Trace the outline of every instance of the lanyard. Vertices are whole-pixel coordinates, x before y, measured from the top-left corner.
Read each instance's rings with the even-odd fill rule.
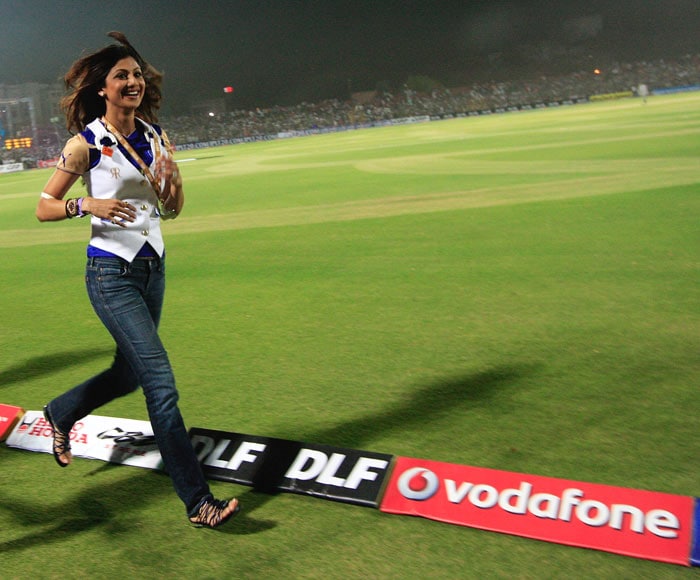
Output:
[[[162,193],[159,185],[149,168],[143,160],[119,131],[103,116],[102,121],[110,133],[112,133],[119,143],[138,165],[143,175],[147,177],[158,199],[160,199]],[[154,143],[155,153],[155,162],[157,164],[161,157],[160,141],[157,135],[155,135],[148,129],[148,133]]]

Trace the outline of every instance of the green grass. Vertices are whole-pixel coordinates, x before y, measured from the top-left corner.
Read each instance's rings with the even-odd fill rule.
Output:
[[[700,495],[700,451],[698,257],[700,94],[650,99],[646,107],[636,100],[352,132],[179,153],[186,183],[187,203],[182,218],[165,224],[169,275],[162,334],[174,363],[186,424],[684,495]],[[223,482],[211,482],[218,496],[239,494],[245,511],[222,532],[190,529],[167,477],[148,471],[77,459],[69,469],[58,470],[50,457],[0,447],[0,568],[2,577],[345,578],[656,578],[697,577],[697,570],[491,533],[295,495],[269,496]],[[32,212],[49,171],[0,175],[1,326],[0,335],[0,401],[32,409],[110,363],[112,343],[91,310],[82,283],[87,222],[37,223]],[[147,419],[143,397],[137,393],[100,409],[99,414]]]

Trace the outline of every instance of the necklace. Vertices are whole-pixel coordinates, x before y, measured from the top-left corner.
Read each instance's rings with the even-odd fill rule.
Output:
[[[162,193],[158,182],[144,161],[127,140],[105,117],[102,117],[102,121],[109,132],[113,134],[119,143],[138,165],[142,174],[148,179],[157,198],[158,210],[161,219],[173,219],[178,216],[176,210],[169,210],[165,208],[164,201],[161,197]],[[154,159],[157,166],[161,158],[161,152],[159,136],[153,134],[152,130],[149,125],[145,126],[150,139],[153,142],[155,151]],[[166,148],[170,151],[170,144],[166,137],[164,139]]]
[[[134,149],[121,132],[116,129],[104,116],[102,120],[109,132],[113,134],[119,143],[127,152],[138,165],[142,174],[146,176],[150,183],[158,199],[160,200],[161,192],[160,187],[149,168],[138,153]],[[161,156],[160,143],[157,137],[152,135],[148,129],[149,136],[154,143],[155,153],[154,159],[157,166]]]

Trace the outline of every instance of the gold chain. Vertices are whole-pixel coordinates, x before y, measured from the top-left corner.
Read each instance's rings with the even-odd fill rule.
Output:
[[[119,131],[103,116],[102,121],[110,133],[112,133],[119,143],[139,166],[142,172],[148,179],[159,201],[162,193],[156,180],[149,168],[143,160]],[[158,136],[153,134],[148,130],[149,135],[153,141],[155,149],[155,160],[156,164],[159,162],[161,155],[160,145]]]

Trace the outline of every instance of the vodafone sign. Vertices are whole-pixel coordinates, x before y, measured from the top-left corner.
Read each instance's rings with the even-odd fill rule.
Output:
[[[460,525],[500,532],[574,546],[591,548],[632,556],[685,565],[689,565],[692,537],[694,498],[688,497],[481,468],[406,458],[398,458],[380,508],[383,512],[419,516]]]

